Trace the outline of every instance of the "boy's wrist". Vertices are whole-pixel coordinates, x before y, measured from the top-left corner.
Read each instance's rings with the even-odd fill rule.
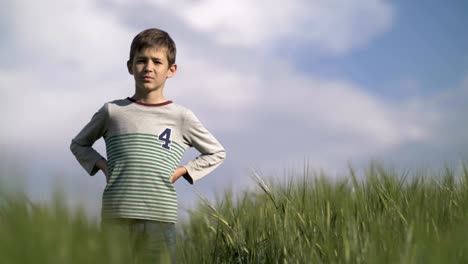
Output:
[[[187,171],[185,167],[181,166],[182,167],[178,167],[175,172],[175,177],[176,175],[177,179],[181,177],[185,174],[187,173]]]
[[[181,173],[180,177],[181,176],[187,173],[187,169],[183,166],[180,166],[179,168]]]
[[[185,174],[187,173],[187,171],[185,167],[181,166],[182,167],[178,167],[174,172],[171,178],[171,182],[174,183],[176,181]]]

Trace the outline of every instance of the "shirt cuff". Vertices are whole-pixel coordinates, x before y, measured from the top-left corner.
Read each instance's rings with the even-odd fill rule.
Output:
[[[191,184],[193,185],[193,179],[188,172],[187,173],[183,175],[183,178]]]

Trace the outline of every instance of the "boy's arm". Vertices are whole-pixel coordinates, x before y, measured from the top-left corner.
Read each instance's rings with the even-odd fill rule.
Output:
[[[203,125],[192,112],[188,110],[185,117],[184,124],[184,134],[188,143],[200,152],[199,156],[193,160],[190,161],[180,169],[179,167],[180,172],[185,172],[182,176],[191,184],[205,176],[211,172],[223,162],[226,156],[224,148],[217,140]]]
[[[100,168],[95,165],[99,160],[104,159],[92,146],[96,140],[97,140],[105,134],[107,130],[107,125],[108,113],[107,104],[106,104],[94,114],[91,120],[79,133],[72,141],[70,147],[71,150],[82,167],[87,171],[89,175],[93,176],[98,172]]]

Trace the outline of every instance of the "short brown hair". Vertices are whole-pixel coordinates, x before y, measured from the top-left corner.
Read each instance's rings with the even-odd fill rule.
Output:
[[[166,48],[167,50],[167,58],[169,66],[174,64],[176,60],[176,47],[175,43],[168,33],[162,30],[155,28],[151,28],[143,31],[136,35],[133,40],[131,44],[129,61],[131,64],[136,53],[140,51],[145,48],[151,47]]]

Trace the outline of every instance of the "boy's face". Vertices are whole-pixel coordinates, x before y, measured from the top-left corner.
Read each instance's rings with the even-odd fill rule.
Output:
[[[129,73],[134,76],[136,89],[146,93],[159,90],[162,92],[166,79],[172,77],[175,73],[177,68],[177,64],[168,65],[167,54],[166,55],[167,48],[149,47],[150,48],[145,48],[135,54],[133,61],[129,61],[127,65]]]

